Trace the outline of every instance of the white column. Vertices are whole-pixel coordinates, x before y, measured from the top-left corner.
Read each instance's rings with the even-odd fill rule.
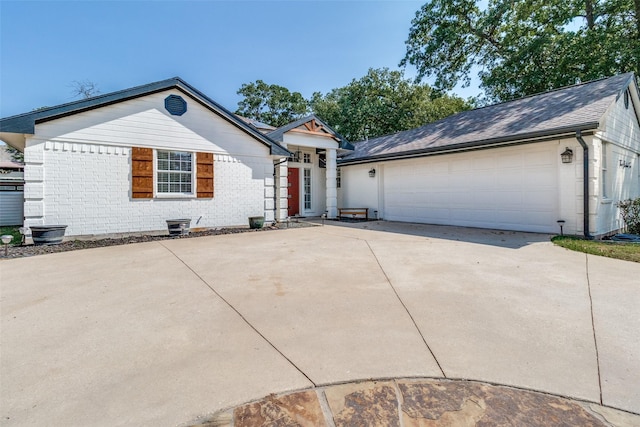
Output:
[[[326,158],[326,200],[327,218],[337,218],[337,197],[336,178],[337,174],[336,170],[337,168],[337,153],[336,149],[327,149]]]
[[[281,221],[286,220],[288,212],[288,171],[287,162],[285,162],[276,166],[276,175],[275,180],[276,186],[275,190],[276,200],[276,204],[275,221]]]
[[[24,159],[25,163],[24,174],[25,183],[24,188],[24,226],[28,227],[32,225],[44,225],[44,142],[36,143],[28,137],[25,142]],[[31,235],[30,230],[26,234]]]

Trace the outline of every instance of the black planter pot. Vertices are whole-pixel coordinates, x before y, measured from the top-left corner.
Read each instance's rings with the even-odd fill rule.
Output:
[[[190,230],[190,225],[191,219],[173,219],[171,220],[166,220],[170,237],[171,236],[175,236],[188,235]]]
[[[250,229],[259,229],[263,227],[265,218],[263,217],[265,216],[256,216],[254,217],[249,217],[249,223]]]
[[[44,225],[40,226],[31,226],[29,227],[32,233],[32,238],[35,245],[53,245],[62,243],[65,232],[67,225]]]

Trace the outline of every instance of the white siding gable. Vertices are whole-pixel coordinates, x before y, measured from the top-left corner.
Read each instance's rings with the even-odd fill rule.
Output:
[[[601,139],[631,150],[640,154],[640,126],[638,122],[637,107],[638,109],[637,96],[629,95],[628,109],[625,107],[624,94],[621,94],[616,101],[603,117],[601,125],[602,133],[599,135]],[[635,91],[635,86],[631,85],[631,91]]]
[[[106,144],[114,146],[135,146],[181,150],[213,152],[219,154],[269,156],[269,148],[237,127],[200,104],[196,100],[178,90],[174,89],[103,107],[36,125],[36,134],[38,139],[56,142],[99,144]],[[180,95],[188,103],[187,112],[181,116],[171,115],[164,107],[164,99],[171,94]]]

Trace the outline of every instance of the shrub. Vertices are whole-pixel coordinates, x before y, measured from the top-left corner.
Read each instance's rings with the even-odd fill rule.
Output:
[[[640,197],[633,200],[629,199],[618,202],[616,206],[620,208],[622,217],[624,222],[626,226],[626,230],[628,233],[640,235]]]

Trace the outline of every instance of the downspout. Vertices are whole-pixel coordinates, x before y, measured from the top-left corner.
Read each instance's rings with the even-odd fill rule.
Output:
[[[589,153],[588,146],[582,137],[580,129],[576,133],[576,138],[582,147],[583,151],[583,227],[585,239],[592,240],[593,238],[590,233],[589,222],[590,213],[589,210]]]
[[[273,195],[274,206],[273,210],[274,214],[274,223],[278,222],[277,217],[278,206],[277,205],[278,190],[277,169],[278,166],[288,161],[288,157],[274,164],[273,178],[274,180],[274,197]]]

